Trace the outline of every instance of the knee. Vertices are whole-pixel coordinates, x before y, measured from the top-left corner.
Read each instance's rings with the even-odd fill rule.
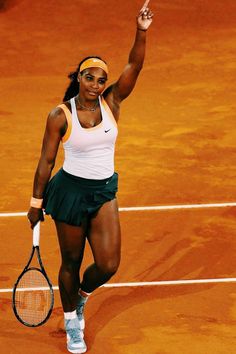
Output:
[[[110,260],[96,264],[100,272],[107,275],[112,276],[116,273],[119,267],[120,261],[120,259],[110,259]]]
[[[64,252],[62,256],[62,262],[61,266],[63,269],[67,269],[69,270],[74,269],[79,267],[81,262],[81,257],[80,257],[72,252]]]

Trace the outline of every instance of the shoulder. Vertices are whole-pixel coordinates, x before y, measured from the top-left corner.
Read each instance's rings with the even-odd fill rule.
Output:
[[[54,108],[49,112],[48,118],[51,120],[58,120],[63,117],[64,114],[65,116],[64,111],[62,108],[63,107],[58,106]]]
[[[60,130],[66,126],[67,121],[65,112],[62,107],[58,106],[54,108],[53,108],[48,115],[47,122],[47,127],[50,129],[58,129]]]
[[[65,121],[67,117],[67,115],[71,113],[71,106],[70,101],[67,101],[63,102],[51,110],[51,111],[48,116],[48,117],[50,120],[54,120],[58,121],[63,120]]]

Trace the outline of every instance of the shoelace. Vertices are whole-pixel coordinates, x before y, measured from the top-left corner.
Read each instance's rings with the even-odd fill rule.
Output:
[[[68,333],[70,337],[73,341],[73,342],[78,343],[82,342],[82,338],[80,333],[81,332],[77,330],[79,329],[73,328],[72,328],[68,330]]]

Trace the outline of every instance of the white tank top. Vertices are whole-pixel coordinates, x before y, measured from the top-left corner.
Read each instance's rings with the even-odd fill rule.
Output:
[[[102,119],[101,123],[94,127],[90,128],[83,128],[80,123],[78,117],[74,98],[70,99],[72,114],[64,104],[59,106],[63,109],[66,115],[68,124],[67,132],[66,133],[62,140],[65,156],[63,167],[65,171],[73,175],[84,178],[99,180],[111,177],[114,172],[114,160],[115,142],[117,137],[118,131],[116,122],[112,113],[104,98],[99,96],[99,102],[101,111]]]

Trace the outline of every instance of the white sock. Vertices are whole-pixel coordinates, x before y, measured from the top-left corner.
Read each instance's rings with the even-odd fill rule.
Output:
[[[72,311],[74,312],[64,312],[64,318],[67,320],[71,320],[77,318],[76,310]]]

